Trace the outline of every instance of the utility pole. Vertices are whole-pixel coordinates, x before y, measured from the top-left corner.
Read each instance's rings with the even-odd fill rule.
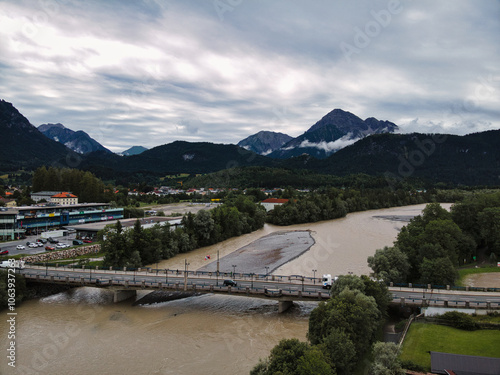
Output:
[[[184,280],[184,291],[187,291],[187,279],[188,279],[187,275],[188,271],[188,267],[190,263],[187,262],[187,259],[185,259],[185,263]]]

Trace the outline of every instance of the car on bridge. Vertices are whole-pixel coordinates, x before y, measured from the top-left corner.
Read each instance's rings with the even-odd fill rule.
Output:
[[[237,282],[233,281],[235,280],[229,279],[227,279],[223,281],[223,285],[226,286],[236,287],[237,286]]]

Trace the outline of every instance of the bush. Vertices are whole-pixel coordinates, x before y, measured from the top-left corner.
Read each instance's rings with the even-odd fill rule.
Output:
[[[453,327],[459,329],[471,331],[479,329],[478,324],[477,324],[472,317],[467,314],[461,312],[455,311],[449,311],[442,315],[440,318],[446,321]]]
[[[415,363],[410,360],[405,360],[401,361],[401,366],[403,369],[413,371],[422,373],[426,373],[427,372],[426,368],[420,365]]]

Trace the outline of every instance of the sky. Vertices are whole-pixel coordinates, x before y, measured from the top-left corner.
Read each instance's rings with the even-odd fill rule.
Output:
[[[235,143],[262,130],[281,132],[294,137],[301,134],[333,109],[340,108],[364,119],[371,117],[396,123],[403,132],[467,134],[474,132],[500,128],[500,1],[494,0],[412,0],[361,1],[305,0],[80,0],[0,0],[0,98],[10,102],[36,126],[46,123],[61,123],[73,130],[83,130],[112,151],[120,152],[134,145],[141,145],[149,148],[179,140],[194,142]]]

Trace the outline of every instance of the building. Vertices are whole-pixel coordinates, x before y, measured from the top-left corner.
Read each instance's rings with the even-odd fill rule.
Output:
[[[58,205],[32,206],[28,206],[12,208],[4,208],[0,209],[0,238],[13,240],[25,235],[37,234],[46,231],[63,228],[70,225],[121,219],[123,218],[123,208],[112,208],[109,204],[103,203],[87,203],[83,204]]]
[[[51,197],[50,196],[50,201],[57,204],[64,205],[69,205],[78,204],[78,198],[76,195],[63,191],[62,193],[56,194]]]
[[[46,202],[51,202],[51,197],[58,194],[62,193],[62,191],[39,191],[41,192],[32,193],[31,195],[31,199],[36,203],[37,203],[42,200],[44,200]]]
[[[431,372],[435,374],[440,374],[447,375],[445,374],[466,375],[496,375],[500,374],[500,358],[495,358],[476,356],[445,353],[431,351]]]
[[[68,225],[68,229],[76,231],[76,238],[96,238],[99,231],[104,229],[108,225],[115,225],[118,220],[113,220],[113,221],[89,223],[74,225]],[[141,226],[145,229],[150,228],[156,225],[164,226],[168,224],[172,230],[182,226],[182,217],[173,218],[171,217],[148,217],[139,219]],[[124,231],[132,229],[138,219],[136,218],[126,219],[120,220],[120,222]]]
[[[288,199],[268,198],[261,202],[261,205],[267,210],[265,211],[270,211],[274,209],[276,206],[284,204],[288,202],[289,201]]]
[[[0,198],[0,202],[2,202],[3,203],[5,207],[16,207],[16,201],[13,199],[9,199],[1,197]]]

